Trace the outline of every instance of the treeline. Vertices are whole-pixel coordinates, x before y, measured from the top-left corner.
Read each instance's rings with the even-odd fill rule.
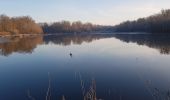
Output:
[[[110,26],[94,25],[90,23],[83,23],[79,21],[73,22],[72,23],[68,21],[62,21],[60,22],[56,22],[51,24],[43,23],[39,24],[42,26],[44,32],[47,33],[75,33],[90,32],[112,32],[110,31],[114,28]]]
[[[13,34],[11,35],[20,34],[36,34],[43,33],[43,31],[41,27],[37,24],[35,22],[33,19],[27,16],[19,17],[9,17],[5,15],[0,15],[0,34],[2,35]]]
[[[0,15],[0,35],[8,35],[25,34],[31,34],[48,33],[75,33],[92,32],[112,32],[113,27],[112,26],[108,26],[96,25],[89,23],[83,23],[79,21],[73,22],[72,23],[68,21],[55,22],[50,24],[48,23],[43,23],[37,24],[32,18],[28,16],[16,17],[9,17],[5,15]]]
[[[144,18],[140,18],[134,21],[127,21],[115,26],[114,29],[115,27],[115,31],[120,32],[145,32],[160,33],[169,33],[170,31],[170,9],[166,10],[162,10],[160,13]]]

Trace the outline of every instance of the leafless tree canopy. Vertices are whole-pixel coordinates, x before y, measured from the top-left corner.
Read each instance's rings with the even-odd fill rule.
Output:
[[[19,17],[13,17],[11,18],[5,15],[0,15],[0,34],[5,34],[3,35],[8,34],[36,34],[43,33],[43,31],[41,27],[37,24],[36,24],[34,20],[31,20],[33,19],[27,16]]]
[[[41,25],[43,29],[44,32],[47,33],[75,33],[90,32],[110,32],[113,27],[109,26],[95,25],[91,23],[83,23],[80,21],[72,22],[72,23],[68,21],[63,21],[59,22],[55,22],[51,24],[43,23]]]
[[[145,32],[160,33],[169,33],[170,31],[170,9],[168,10],[162,10],[161,13],[156,14],[145,18],[139,18],[138,20],[132,21],[127,21],[120,24],[116,26],[115,25],[115,30],[119,32]]]

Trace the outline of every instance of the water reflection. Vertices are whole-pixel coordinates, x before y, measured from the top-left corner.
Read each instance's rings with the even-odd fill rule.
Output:
[[[33,99],[40,100],[48,99],[53,100],[75,100],[92,99],[117,100],[169,100],[170,96],[170,81],[169,77],[170,75],[169,70],[170,72],[169,63],[170,55],[165,56],[158,53],[160,52],[150,48],[154,48],[158,50],[164,46],[166,48],[169,46],[168,37],[159,36],[141,35],[104,35],[100,34],[88,35],[82,34],[84,35],[56,35],[38,36],[1,38],[0,45],[2,51],[0,58],[0,100],[29,100]],[[29,55],[19,54],[11,54],[15,52],[24,53],[30,53]],[[147,45],[145,46],[138,46],[140,45]],[[8,55],[12,56],[4,57]],[[128,43],[133,42],[135,43]]]
[[[44,36],[44,41],[46,44],[53,43],[59,45],[68,46],[72,44],[80,45],[85,42],[88,43],[89,43],[95,40],[106,38],[110,38],[114,36],[113,34],[106,34],[108,35],[100,34],[95,34],[91,35],[87,34],[84,34],[80,35],[52,35]]]
[[[72,44],[79,45],[80,45],[83,43],[89,43],[95,40],[97,40],[107,38],[116,38],[128,43],[131,42],[136,43],[139,45],[143,45],[159,50],[160,53],[163,54],[170,54],[170,35],[164,36],[158,35],[140,34],[116,34],[118,35],[112,34],[95,34],[91,35],[87,34],[77,35],[70,35],[66,34],[68,35],[53,35],[39,36],[35,36],[17,37],[0,37],[0,55],[7,56],[11,54],[16,52],[21,53],[32,53],[33,51],[37,46],[37,45],[46,44],[52,43],[57,45],[68,46]],[[70,52],[71,56],[70,54],[71,58],[73,56]]]
[[[10,37],[0,38],[1,42],[0,45],[0,54],[6,56],[7,56],[13,53],[13,52],[24,53],[32,53],[33,51],[36,47],[38,45],[43,43],[43,37],[41,36],[29,36],[25,37]]]
[[[0,40],[0,55],[7,56],[11,54],[16,52],[21,53],[32,53],[33,51],[37,46],[37,45],[53,43],[54,44],[66,46],[68,46],[72,44],[75,44],[80,45],[84,42],[89,43],[95,40],[99,40],[98,39],[111,37],[113,35],[48,35],[44,36],[31,36],[21,37],[15,36],[17,37],[1,37]],[[71,54],[70,56],[72,57],[73,55]]]
[[[154,49],[160,50],[158,51],[162,54],[170,54],[170,35],[158,35],[142,34],[118,34],[120,35],[115,35],[115,37],[123,41],[123,42],[127,42],[127,43],[131,42],[136,43],[139,45],[145,45],[151,48],[156,48]]]

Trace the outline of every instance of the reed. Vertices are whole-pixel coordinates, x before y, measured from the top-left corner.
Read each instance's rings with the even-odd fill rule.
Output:
[[[83,98],[83,100],[103,100],[101,99],[97,99],[96,92],[96,83],[95,79],[92,79],[91,81],[91,85],[90,83],[89,90],[88,88],[86,92],[85,84],[84,80],[83,80],[81,75],[79,72],[79,75],[81,87]],[[48,73],[48,87],[46,93],[45,100],[51,100],[51,80],[50,73]],[[30,90],[28,90],[27,95],[30,100],[36,100],[31,94]],[[61,100],[66,100],[64,95],[63,95]]]

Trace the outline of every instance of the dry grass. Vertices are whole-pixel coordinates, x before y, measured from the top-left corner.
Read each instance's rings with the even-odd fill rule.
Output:
[[[95,79],[93,79],[91,80],[91,84],[88,90],[86,92],[85,86],[83,85],[85,85],[80,73],[79,74],[80,81],[81,83],[81,87],[83,98],[83,100],[103,100],[101,99],[97,99],[96,92],[96,84]],[[48,86],[45,98],[45,100],[51,100],[51,82],[50,73],[48,73]],[[30,100],[36,100],[31,94],[30,90],[28,90],[27,95]],[[61,100],[66,100],[64,95],[63,95]]]
[[[93,79],[91,80],[91,84],[89,88],[90,89],[86,91],[85,87],[85,83],[82,78],[81,74],[79,72],[80,83],[81,81],[81,87],[83,98],[83,100],[97,100],[96,93],[96,84],[95,79]]]

